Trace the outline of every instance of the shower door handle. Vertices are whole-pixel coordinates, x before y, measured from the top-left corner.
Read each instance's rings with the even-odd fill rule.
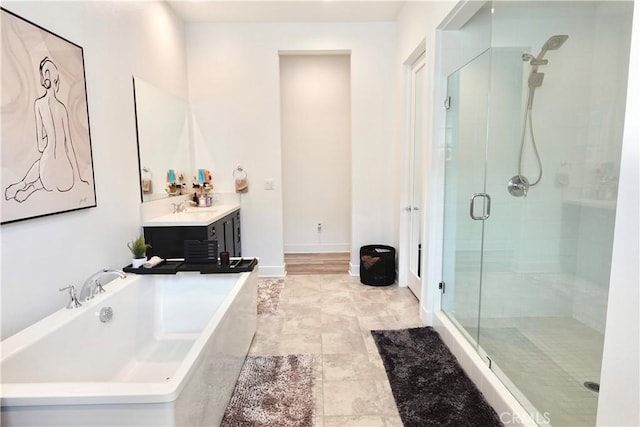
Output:
[[[485,220],[489,218],[490,214],[491,200],[490,196],[486,193],[474,193],[470,200],[470,209],[469,211],[471,219],[476,220]],[[480,217],[475,215],[474,210],[475,200],[481,196],[486,202],[484,205],[483,213]]]

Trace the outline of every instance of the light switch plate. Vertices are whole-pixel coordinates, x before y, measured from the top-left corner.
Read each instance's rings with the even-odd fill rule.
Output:
[[[264,181],[264,189],[267,190],[274,190],[275,184],[273,179],[268,179]]]

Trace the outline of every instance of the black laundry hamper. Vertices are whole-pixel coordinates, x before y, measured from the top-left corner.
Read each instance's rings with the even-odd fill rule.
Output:
[[[373,286],[383,286],[392,285],[395,281],[395,248],[384,245],[367,245],[360,248],[360,280],[362,284]]]

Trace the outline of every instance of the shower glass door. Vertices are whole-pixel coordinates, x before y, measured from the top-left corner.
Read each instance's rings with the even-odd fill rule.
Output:
[[[443,274],[444,292],[442,296],[442,308],[472,343],[477,344],[479,328],[483,234],[484,220],[473,220],[470,215],[471,196],[477,193],[484,193],[489,87],[491,72],[491,51],[487,50],[448,77],[448,83],[446,124],[445,187],[444,207],[445,226],[443,246]],[[484,210],[483,200],[474,200],[476,214]]]
[[[569,426],[595,426],[607,302],[627,80],[632,8],[632,2],[506,2],[492,2],[491,24],[492,47],[448,77],[448,104],[446,128],[442,309],[470,341],[487,364],[540,425]],[[523,177],[535,185],[510,192],[507,184]]]

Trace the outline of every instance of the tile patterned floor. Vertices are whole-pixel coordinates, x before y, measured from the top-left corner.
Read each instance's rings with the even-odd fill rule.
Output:
[[[572,275],[556,273],[514,273],[513,272],[484,272],[482,285],[481,326],[480,344],[540,413],[549,415],[552,425],[559,427],[586,427],[595,425],[598,394],[583,387],[585,381],[599,382],[606,312],[607,287]],[[480,286],[476,273],[456,272],[456,287],[449,284],[443,305],[476,341],[478,323],[478,301]]]
[[[259,316],[257,331],[249,354],[260,355],[280,355],[300,353],[314,354],[315,364],[316,427],[346,426],[402,426],[382,362],[369,331],[373,329],[396,329],[423,326],[419,316],[418,301],[408,288],[400,288],[396,285],[384,287],[374,287],[361,284],[358,278],[343,274],[287,276],[277,312]]]
[[[585,381],[599,382],[603,341],[603,335],[574,319],[560,317],[556,318],[526,318],[488,319],[484,320],[485,332],[479,338],[487,353],[495,355],[495,360],[519,389],[541,413],[547,413],[552,425],[558,427],[586,427],[595,426],[598,394],[582,386]],[[486,339],[492,331],[501,339],[493,343]],[[509,331],[516,331],[523,343],[511,339]]]

